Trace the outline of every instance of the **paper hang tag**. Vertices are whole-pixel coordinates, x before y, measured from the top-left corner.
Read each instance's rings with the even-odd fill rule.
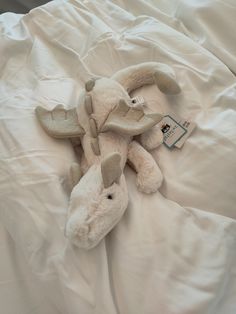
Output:
[[[186,133],[187,132],[185,128],[184,128],[173,118],[169,115],[166,115],[162,120],[160,123],[161,123],[161,129],[163,133],[163,142],[168,148],[172,148]]]
[[[181,148],[184,144],[186,140],[190,135],[195,128],[196,127],[196,123],[187,121],[186,119],[181,118],[175,114],[171,113],[164,117],[160,123],[161,125],[161,129],[163,133],[163,143],[170,149],[174,147]]]
[[[183,119],[181,121],[180,119],[180,123],[187,131],[187,132],[175,145],[175,147],[180,148],[182,147],[187,139],[191,134],[196,127],[196,123],[187,121],[188,120]]]

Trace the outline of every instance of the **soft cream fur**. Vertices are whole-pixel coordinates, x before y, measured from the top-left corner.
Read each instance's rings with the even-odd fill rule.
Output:
[[[147,193],[151,193],[156,192],[161,185],[163,178],[161,171],[155,161],[149,153],[136,141],[132,141],[129,146],[128,153],[128,162],[134,169],[137,173],[137,186],[141,192]]]
[[[140,135],[140,141],[142,145],[145,149],[149,151],[154,149],[156,148],[163,143],[163,134],[160,128],[161,127],[157,125],[151,128],[151,129]]]
[[[114,183],[109,187],[105,189],[103,186],[103,182],[99,165],[93,165],[74,188],[71,195],[68,214],[68,221],[65,230],[65,235],[71,239],[72,243],[79,247],[89,249],[97,245],[102,238],[109,232],[120,219],[128,205],[128,193],[125,179],[123,174],[122,174],[118,183]],[[108,195],[112,195],[112,199],[107,198]]]

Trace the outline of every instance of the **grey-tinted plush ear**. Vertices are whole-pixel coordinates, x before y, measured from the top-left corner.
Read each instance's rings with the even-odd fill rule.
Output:
[[[58,138],[69,138],[78,137],[86,132],[82,129],[79,124],[77,114],[75,108],[67,110],[61,105],[58,105],[51,111],[39,106],[36,107],[36,115],[40,123],[46,132],[53,137]]]
[[[122,173],[121,164],[120,166],[121,158],[121,157],[119,153],[112,153],[103,160],[101,164],[101,170],[104,186],[106,188],[107,188],[113,184],[113,183],[118,181]]]
[[[101,132],[113,131],[121,134],[126,135],[133,136],[138,135],[150,129],[156,124],[161,121],[164,116],[158,113],[145,114],[142,109],[136,109],[129,106],[126,103],[122,98],[119,103],[110,113],[104,124],[101,129]]]
[[[167,65],[155,62],[147,62],[141,64],[128,67],[115,73],[112,78],[119,82],[127,91],[129,93],[138,88],[145,85],[156,84],[163,93],[172,95],[180,93],[180,88],[174,78],[174,73],[172,69]]]

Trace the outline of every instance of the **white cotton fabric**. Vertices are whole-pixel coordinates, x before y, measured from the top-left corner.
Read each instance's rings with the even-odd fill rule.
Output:
[[[0,307],[2,313],[67,314],[142,314],[236,314],[236,192],[236,152],[236,97],[235,58],[236,44],[235,27],[236,5],[234,1],[186,1],[122,0],[106,1],[80,1],[70,0],[53,2],[35,9],[25,16],[7,13],[0,16],[1,49],[0,114],[0,215],[1,223],[0,246]],[[108,236],[94,250],[86,251],[72,247],[64,237],[64,228],[69,196],[68,168],[76,158],[70,144],[64,140],[56,140],[46,135],[36,120],[34,109],[39,104],[51,109],[60,102],[68,107],[75,106],[85,81],[92,76],[111,76],[119,69],[146,61],[158,61],[172,66],[182,90],[181,95],[164,98],[162,103],[157,103],[159,94],[155,86],[144,87],[138,91],[154,109],[162,111],[170,110],[197,123],[197,128],[181,150],[169,150],[163,146],[152,153],[164,174],[164,182],[159,192],[148,196],[137,191],[134,172],[127,167],[125,173],[128,184],[130,202],[124,217]]]

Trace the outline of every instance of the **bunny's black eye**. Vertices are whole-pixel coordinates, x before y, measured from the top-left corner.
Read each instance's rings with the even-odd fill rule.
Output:
[[[113,195],[112,194],[108,194],[107,197],[107,199],[111,199],[109,200],[113,199]]]

